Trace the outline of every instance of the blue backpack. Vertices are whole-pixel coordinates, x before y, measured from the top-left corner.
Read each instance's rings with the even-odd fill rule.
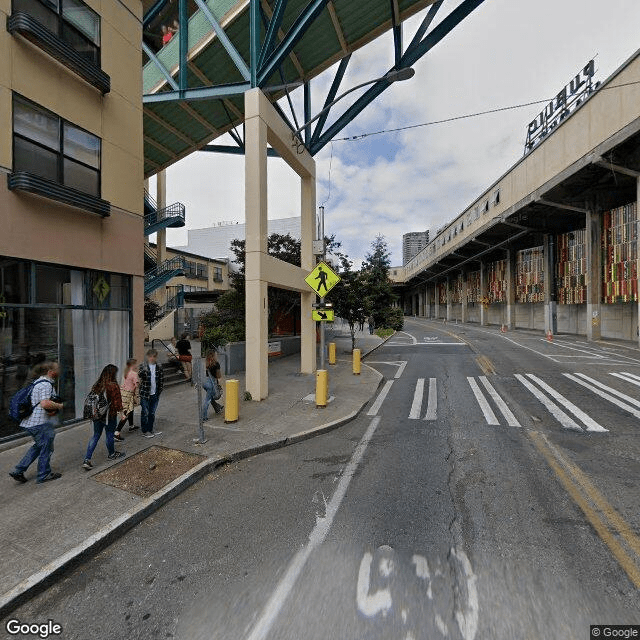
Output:
[[[45,380],[36,380],[19,390],[10,400],[9,414],[14,420],[21,421],[29,417],[32,413],[35,407],[32,403],[32,392],[35,386],[40,382],[45,382]]]

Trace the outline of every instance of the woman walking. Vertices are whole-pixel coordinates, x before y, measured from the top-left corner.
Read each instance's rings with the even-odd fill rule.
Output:
[[[208,412],[209,402],[213,407],[216,414],[221,413],[224,407],[216,402],[222,395],[222,387],[220,381],[222,377],[221,372],[220,365],[217,359],[217,352],[213,350],[208,353],[206,360],[206,376],[203,384],[203,388],[206,392],[206,397],[202,407],[202,421],[208,421]]]
[[[129,432],[133,431],[138,428],[134,423],[133,419],[135,406],[140,405],[139,394],[139,379],[137,371],[137,361],[134,357],[127,360],[127,362],[120,387],[123,409],[123,417],[120,421],[114,434],[114,440],[121,442],[125,440],[121,435],[121,431],[128,420],[129,425]]]
[[[93,421],[93,429],[94,433],[89,443],[83,465],[85,469],[90,470],[93,466],[91,460],[92,456],[101,436],[103,429],[105,432],[106,444],[108,452],[108,459],[114,460],[124,456],[124,452],[115,451],[114,440],[114,433],[116,428],[118,412],[122,412],[122,400],[119,386],[116,378],[118,369],[114,364],[105,366],[99,378],[92,388],[92,392],[105,396],[108,404],[107,412],[104,417]]]
[[[192,364],[191,345],[187,333],[183,333],[180,339],[177,343],[176,346],[178,353],[178,359],[182,364],[185,377],[187,381],[191,381],[192,377]]]

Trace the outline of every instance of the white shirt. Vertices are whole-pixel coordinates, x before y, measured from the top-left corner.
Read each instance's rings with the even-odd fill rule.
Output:
[[[150,374],[150,395],[155,395],[156,393],[156,369],[157,365],[155,364],[149,364]]]
[[[37,379],[37,383],[33,388],[31,398],[31,404],[36,406],[31,414],[19,423],[22,428],[34,427],[51,421],[51,416],[48,416],[46,412],[39,403],[43,400],[50,399],[54,392],[53,384],[47,376],[43,376]]]

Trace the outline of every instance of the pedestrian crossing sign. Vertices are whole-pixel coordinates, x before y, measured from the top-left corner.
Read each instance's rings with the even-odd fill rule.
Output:
[[[312,311],[312,319],[315,321],[320,321],[320,322],[324,321],[333,322],[335,313],[333,309],[318,309]]]
[[[319,297],[323,297],[342,279],[324,262],[320,262],[310,273],[305,279],[305,281],[316,293]]]

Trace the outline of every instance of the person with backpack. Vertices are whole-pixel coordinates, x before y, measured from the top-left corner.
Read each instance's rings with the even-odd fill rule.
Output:
[[[192,363],[191,344],[187,333],[182,333],[180,340],[176,343],[176,348],[178,352],[178,360],[182,363],[183,371],[187,381],[192,381]]]
[[[216,414],[221,413],[224,407],[215,401],[222,397],[221,374],[221,370],[219,362],[217,360],[217,353],[214,349],[207,354],[206,363],[206,376],[203,384],[203,388],[206,393],[206,397],[202,407],[202,421],[208,421],[208,408],[210,402]]]
[[[109,364],[104,367],[99,378],[93,386],[89,395],[86,405],[91,405],[93,428],[93,435],[88,445],[83,465],[84,469],[89,470],[93,468],[91,459],[104,429],[109,461],[123,457],[126,453],[115,450],[114,435],[116,429],[118,413],[123,410],[120,388],[117,381],[118,368],[114,364]],[[97,395],[98,402],[93,401]]]
[[[57,362],[45,361],[36,366],[35,371],[37,378],[27,387],[15,396],[18,405],[24,405],[16,407],[16,415],[24,416],[20,422],[20,427],[26,430],[34,438],[34,443],[9,475],[18,482],[25,483],[27,479],[24,474],[32,463],[38,458],[37,484],[60,478],[62,474],[51,471],[50,460],[53,451],[55,435],[54,418],[63,408],[63,403],[54,401],[56,397],[54,383],[59,375],[59,366]]]
[[[135,406],[140,405],[139,388],[139,380],[137,370],[137,361],[134,357],[127,360],[125,371],[120,387],[123,407],[123,417],[120,421],[114,434],[114,440],[121,442],[125,440],[121,436],[121,431],[128,420],[129,425],[129,432],[133,431],[138,428],[134,423],[133,419]]]
[[[163,433],[160,431],[154,431],[155,414],[163,388],[164,382],[164,373],[162,367],[157,364],[157,350],[152,348],[147,351],[146,358],[146,362],[139,366],[138,373],[140,384],[141,420],[141,436],[148,438],[152,438]]]

